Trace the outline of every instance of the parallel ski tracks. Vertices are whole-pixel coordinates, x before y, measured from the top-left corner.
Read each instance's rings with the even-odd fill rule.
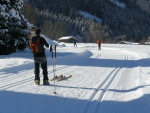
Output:
[[[0,79],[2,82],[0,84],[1,88],[0,86],[0,90],[5,90],[11,88],[12,88],[19,85],[28,84],[29,82],[33,82],[34,78],[33,70],[27,70],[29,71],[25,71],[21,72],[20,70],[20,72],[16,74],[10,73],[6,74],[8,73],[4,73],[4,75],[0,75],[4,77],[1,78]],[[81,67],[75,67],[75,69],[73,65],[73,70],[72,70],[71,66],[72,68],[72,66],[64,65],[63,66],[59,66],[59,68],[57,65],[56,71],[56,75],[62,71],[68,68],[68,69],[67,73],[64,74],[69,74],[77,70],[81,69]],[[53,69],[51,68],[52,69],[48,72],[48,76],[51,75],[52,75],[53,78]],[[44,75],[40,74],[41,77]],[[9,80],[10,83],[8,83],[8,78]]]
[[[9,74],[7,75],[6,73],[7,79],[2,79],[1,77],[1,81],[2,81],[0,84],[1,88],[0,86],[0,90],[5,90],[19,85],[26,84],[30,82],[33,82],[34,79],[33,70],[31,70],[27,72],[25,70],[22,74],[21,72],[16,75],[14,74]],[[70,66],[61,66],[57,68],[56,67],[57,72],[61,71],[69,67]],[[48,73],[49,75],[52,74],[53,76],[53,70],[51,69]],[[9,80],[10,83],[8,83],[8,78]],[[30,72],[31,71],[33,72]],[[42,78],[42,75],[41,76]]]
[[[93,92],[89,98],[83,109],[82,113],[100,113],[101,107],[102,102],[106,92],[109,87],[113,82],[115,78],[117,75],[117,74],[122,68],[126,63],[125,61],[128,60],[128,56],[126,55],[124,55],[124,59],[122,63],[121,63],[119,67],[114,68],[107,76],[99,85]],[[96,58],[100,57],[100,53],[98,53],[96,57],[94,58]],[[99,99],[93,100],[95,99],[97,95],[99,95],[98,98]]]
[[[1,88],[0,86],[0,90],[5,90],[11,88],[12,88],[19,85],[28,84],[29,82],[33,82],[34,78],[33,69],[31,70],[26,71],[21,71],[17,70],[15,70],[19,72],[17,73],[5,73],[1,75],[3,77],[0,77],[0,79],[2,82],[0,84]],[[73,71],[71,67],[72,66],[64,65],[62,66],[57,67],[59,66],[57,66],[56,70],[56,74],[59,73],[61,73],[59,72],[68,68],[67,74],[68,72],[68,74],[81,68],[82,67],[76,67],[75,69],[73,65]],[[53,78],[53,69],[51,68],[52,69],[48,72],[48,76],[51,74]],[[42,78],[42,74],[40,74],[41,76]],[[8,84],[8,80],[9,78],[9,82]]]

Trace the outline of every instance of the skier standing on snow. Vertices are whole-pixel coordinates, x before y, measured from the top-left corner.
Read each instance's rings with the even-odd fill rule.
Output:
[[[47,68],[47,60],[44,47],[45,45],[48,49],[49,45],[44,38],[40,36],[41,31],[42,30],[38,29],[35,31],[35,35],[37,36],[32,37],[31,42],[33,39],[35,43],[35,40],[40,40],[38,41],[39,43],[37,44],[41,46],[38,46],[38,48],[40,52],[35,52],[36,50],[35,46],[33,51],[32,49],[32,45],[30,41],[30,49],[32,50],[34,57],[34,68],[35,80],[34,80],[37,85],[41,84],[40,83],[40,74],[39,76],[40,72],[40,64],[43,71],[43,85],[49,85],[48,73]]]
[[[101,42],[100,37],[97,41],[99,51],[100,49],[101,51]]]
[[[72,42],[74,43],[74,47],[77,47],[77,41],[75,40]]]

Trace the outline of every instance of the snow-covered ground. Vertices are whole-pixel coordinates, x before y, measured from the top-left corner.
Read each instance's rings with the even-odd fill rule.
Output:
[[[78,48],[73,47],[73,44],[66,44],[66,47],[57,47],[56,70],[56,75],[62,74],[66,76],[72,75],[72,78],[59,82],[56,81],[56,86],[55,86],[57,94],[54,94],[54,82],[50,81],[50,86],[42,86],[42,69],[41,72],[41,84],[38,86],[34,84],[34,68],[32,56],[31,52],[27,49],[23,52],[19,52],[15,53],[5,56],[0,56],[0,113],[150,113],[150,46],[142,45],[132,45],[110,44],[102,44],[102,49],[103,50],[99,51],[96,44],[88,43],[89,44],[78,43]],[[53,78],[53,68],[52,63],[51,54],[47,48],[46,53],[48,61],[48,75],[50,79]]]

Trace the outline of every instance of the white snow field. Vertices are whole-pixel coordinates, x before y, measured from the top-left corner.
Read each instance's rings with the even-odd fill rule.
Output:
[[[50,81],[50,86],[44,86],[42,80],[43,79],[42,70],[40,71],[41,81],[40,85],[35,85],[34,80],[34,68],[32,54],[28,48],[23,52],[19,52],[8,55],[1,55],[0,58],[0,113],[150,113],[150,46],[142,45],[108,44],[102,44],[102,49],[99,51],[96,44],[88,43],[86,44],[82,43],[78,43],[78,47],[73,47],[73,44],[66,44],[66,47],[57,46],[56,71],[56,75],[62,74],[65,76],[73,75],[71,76],[73,77],[63,81],[57,82],[57,80],[55,86],[53,81]],[[48,73],[49,79],[53,78],[53,68],[51,54],[47,48],[46,52],[48,64]],[[53,94],[55,87],[57,94]]]

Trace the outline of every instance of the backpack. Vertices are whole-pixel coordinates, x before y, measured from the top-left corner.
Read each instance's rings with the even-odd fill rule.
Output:
[[[97,41],[98,44],[101,44],[101,40],[99,38]]]
[[[40,37],[32,37],[32,38],[29,43],[30,44],[30,48],[33,53],[40,53],[44,50],[43,49],[40,42]]]

